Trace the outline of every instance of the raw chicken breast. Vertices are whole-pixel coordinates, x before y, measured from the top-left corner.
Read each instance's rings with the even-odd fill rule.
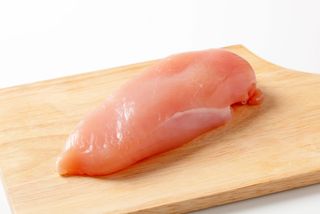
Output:
[[[222,125],[231,119],[231,105],[237,103],[259,104],[262,99],[262,93],[256,87],[256,81],[254,72],[248,62],[233,53],[219,49],[208,50],[178,54],[164,59],[147,69],[138,77],[130,81],[124,85],[93,112],[86,116],[79,124],[67,140],[64,150],[58,160],[58,170],[61,175],[106,175],[123,169],[145,158],[177,147],[218,126]]]

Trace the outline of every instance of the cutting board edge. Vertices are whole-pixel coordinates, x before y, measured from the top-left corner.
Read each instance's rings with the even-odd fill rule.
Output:
[[[271,194],[292,190],[309,186],[314,185],[320,183],[320,168],[314,171],[281,178],[277,180],[271,180],[255,184],[244,186],[240,188],[219,193],[220,194],[208,194],[204,196],[200,197],[192,197],[186,200],[182,200],[174,202],[170,204],[165,204],[158,206],[151,207],[130,212],[123,212],[126,213],[138,214],[157,213],[186,213],[219,206],[251,199],[259,197],[267,196]]]
[[[237,52],[233,50],[237,50],[237,49],[242,51],[246,54],[251,56],[252,57],[256,60],[263,63],[265,67],[266,66],[270,66],[275,70],[280,70],[292,73],[298,73],[309,75],[314,75],[319,76],[320,74],[315,72],[298,70],[288,67],[286,67],[282,66],[262,57],[251,50],[244,45],[240,44],[234,44],[236,45],[232,45],[223,47],[223,49],[225,49],[235,52]]]
[[[15,209],[14,208],[14,204],[8,190],[8,185],[5,183],[7,183],[5,179],[4,172],[3,174],[2,170],[0,166],[0,185],[2,185],[4,193],[3,195],[6,197],[5,204],[6,202],[9,208],[12,213],[16,213]]]
[[[17,85],[7,86],[9,87],[0,88],[0,94],[2,93],[6,93],[10,91],[14,91],[14,90],[23,88],[27,87],[40,86],[48,84],[56,83],[67,82],[71,80],[71,79],[78,78],[83,79],[87,77],[89,77],[101,75],[101,72],[110,72],[116,70],[122,71],[125,70],[139,69],[140,67],[144,67],[149,65],[160,59],[156,59],[154,60],[149,60],[141,62],[133,63],[120,66],[117,66],[103,69],[99,69],[91,71],[85,71],[81,73],[74,74],[47,79],[45,79],[37,81],[25,83]]]

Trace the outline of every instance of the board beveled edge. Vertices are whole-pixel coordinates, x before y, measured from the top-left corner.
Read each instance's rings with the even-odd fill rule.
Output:
[[[194,211],[198,211],[203,209],[212,208],[219,206],[251,199],[285,191],[295,189],[312,185],[320,183],[320,168],[314,171],[287,177],[281,178],[281,179],[264,182],[241,187],[240,188],[224,192],[217,194],[209,194],[205,196],[192,198],[187,200],[176,201],[176,202],[148,208],[141,210],[142,209],[128,213],[138,214],[173,213],[186,213]]]

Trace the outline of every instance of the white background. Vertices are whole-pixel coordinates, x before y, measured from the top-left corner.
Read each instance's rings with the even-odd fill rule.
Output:
[[[60,0],[50,1],[39,0],[21,1],[12,0],[4,1],[0,0],[0,88],[105,68],[163,57],[169,54],[184,51],[226,46],[234,44],[243,44],[263,58],[280,65],[298,70],[320,73],[320,1],[303,0],[299,1],[288,0],[268,1],[243,0],[211,1],[149,1],[101,1]],[[320,184],[297,190],[289,191],[207,210],[199,213],[242,213],[320,213]],[[9,213],[3,191],[0,187],[0,213]]]

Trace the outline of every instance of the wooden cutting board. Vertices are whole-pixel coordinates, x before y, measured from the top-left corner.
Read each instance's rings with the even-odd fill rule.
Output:
[[[67,136],[72,130],[83,115],[98,105],[114,90],[127,80],[138,74],[154,62],[148,62],[20,86],[0,90],[0,165],[4,181],[13,210],[18,213],[181,213],[237,201],[320,182],[320,75],[292,71],[269,63],[256,56],[242,46],[232,46],[227,48],[248,60],[256,71],[259,87],[265,92],[265,102],[260,106],[251,107],[243,106],[236,109],[233,122],[210,132],[179,148],[146,160],[114,175],[103,177],[60,177],[55,170],[55,162]]]

